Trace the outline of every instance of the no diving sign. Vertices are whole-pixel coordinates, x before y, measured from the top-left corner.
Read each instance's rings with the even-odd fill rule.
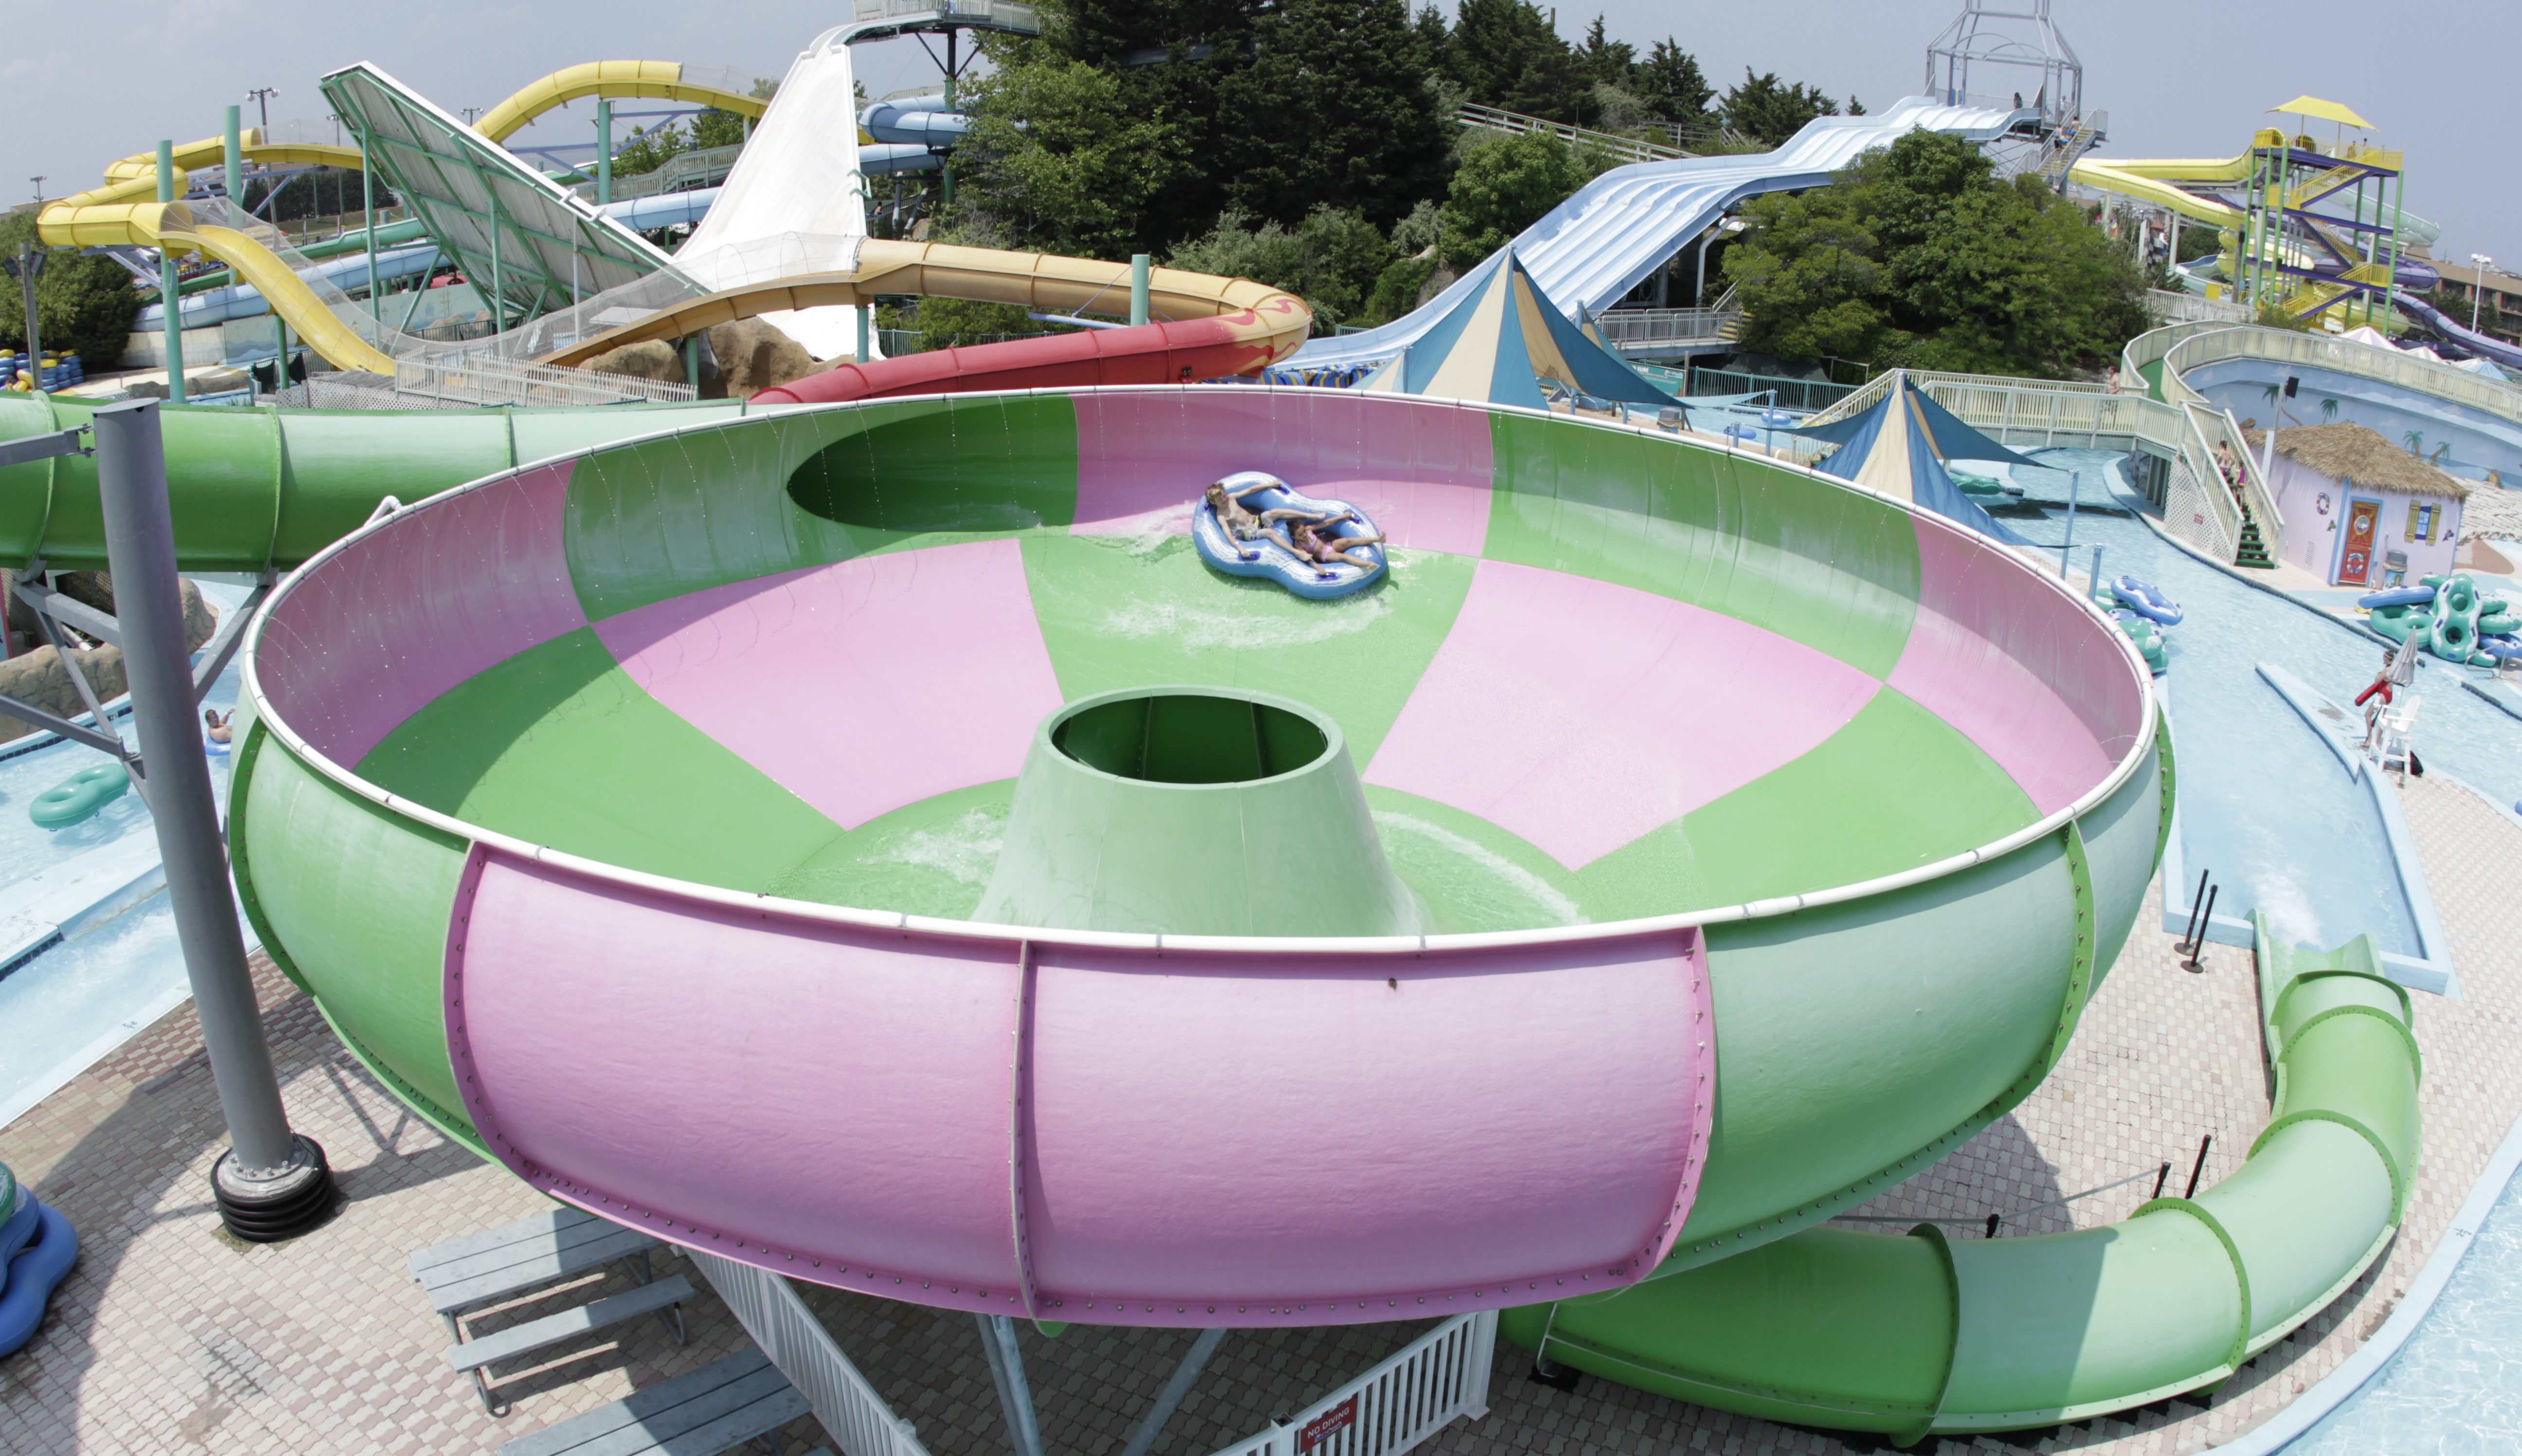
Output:
[[[1299,1456],[1311,1451],[1340,1432],[1353,1427],[1357,1413],[1357,1396],[1350,1395],[1299,1429],[1296,1448]]]

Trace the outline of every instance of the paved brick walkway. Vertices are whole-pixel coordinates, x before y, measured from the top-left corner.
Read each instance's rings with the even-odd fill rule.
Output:
[[[691,1309],[691,1345],[678,1349],[653,1320],[603,1332],[528,1368],[496,1372],[515,1413],[493,1422],[439,1357],[446,1337],[403,1270],[406,1251],[546,1207],[541,1198],[411,1119],[355,1065],[303,997],[258,962],[269,1028],[293,1121],[327,1147],[347,1199],[323,1230],[282,1246],[244,1246],[218,1232],[206,1178],[224,1138],[189,1008],[170,1016],[0,1133],[0,1156],[77,1224],[85,1248],[36,1341],[0,1365],[0,1452],[472,1452],[630,1392],[739,1347],[742,1332],[706,1292]],[[2001,1236],[2086,1227],[2121,1219],[2152,1191],[2152,1180],[2060,1205],[2052,1200],[2173,1162],[2173,1191],[2184,1185],[2201,1137],[2213,1135],[2205,1181],[2230,1173],[2267,1117],[2248,954],[2210,946],[2204,974],[2179,968],[2151,898],[2057,1072],[2028,1103],[1925,1175],[1856,1212],[2005,1222]],[[2415,780],[2405,802],[2465,986],[2461,1003],[2420,996],[2417,1032],[2426,1057],[2424,1151],[2409,1222],[2387,1261],[2332,1309],[2253,1363],[2205,1410],[2181,1404],[2013,1438],[1941,1442],[1941,1456],[1977,1450],[2185,1453],[2232,1438],[2329,1371],[2379,1325],[2522,1106],[2522,1060],[2509,1053],[2522,1003],[2522,923],[2510,871],[2522,832],[2464,790]],[[1428,1451],[1829,1453],[1872,1446],[1693,1407],[1588,1378],[1571,1393],[1531,1384],[1521,1351],[1501,1348],[1488,1419],[1440,1433]],[[805,1286],[808,1302],[936,1456],[1008,1449],[969,1317]],[[1230,1335],[1156,1454],[1198,1456],[1295,1411],[1427,1328],[1413,1324]],[[1075,1329],[1053,1340],[1024,1329],[1020,1339],[1051,1449],[1102,1456],[1118,1449],[1191,1339],[1187,1333]],[[553,1307],[549,1298],[483,1316],[483,1333]],[[824,1439],[803,1421],[782,1433],[789,1456]]]

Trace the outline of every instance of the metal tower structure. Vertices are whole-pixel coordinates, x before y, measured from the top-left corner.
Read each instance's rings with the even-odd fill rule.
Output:
[[[2071,131],[2082,114],[2082,65],[2051,17],[2050,0],[2029,0],[2029,9],[1999,7],[2003,0],[1966,0],[1962,14],[1928,47],[1925,91],[1950,105],[1976,104],[2039,110],[2045,129]]]

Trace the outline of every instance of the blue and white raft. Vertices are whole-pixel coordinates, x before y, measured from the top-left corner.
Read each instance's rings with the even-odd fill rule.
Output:
[[[1199,557],[1211,567],[1226,574],[1274,580],[1293,594],[1310,599],[1336,598],[1357,592],[1386,573],[1389,562],[1380,543],[1354,548],[1352,553],[1373,558],[1371,570],[1343,563],[1320,564],[1295,553],[1264,535],[1247,541],[1236,540],[1203,499],[1193,506],[1192,537]],[[1378,535],[1374,522],[1343,501],[1307,496],[1265,472],[1249,471],[1228,476],[1220,483],[1233,494],[1259,485],[1267,488],[1244,498],[1244,507],[1257,515],[1272,509],[1295,509],[1341,517],[1335,523],[1316,529],[1342,539]]]
[[[2124,574],[2109,584],[2109,593],[2121,607],[2152,622],[2165,626],[2178,625],[2184,618],[2182,607],[2168,598],[2157,586]]]

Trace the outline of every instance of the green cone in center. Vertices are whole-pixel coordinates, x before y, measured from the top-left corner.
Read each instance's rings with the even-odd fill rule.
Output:
[[[1302,704],[1275,696],[1204,686],[1128,688],[1080,700],[1051,713],[1036,733],[1017,783],[1001,858],[975,916],[983,921],[1071,929],[1257,936],[1363,936],[1422,933],[1424,911],[1387,865],[1344,739],[1336,724]]]

